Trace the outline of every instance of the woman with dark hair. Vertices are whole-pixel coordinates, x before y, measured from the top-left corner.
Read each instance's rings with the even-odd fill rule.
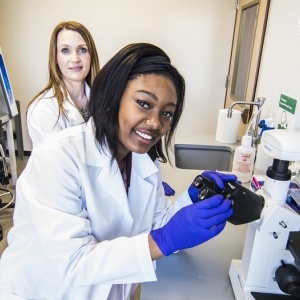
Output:
[[[168,160],[168,148],[183,110],[185,85],[184,80],[165,53],[156,46],[144,43],[127,45],[106,64],[97,76],[92,86],[89,106],[90,118],[87,123],[69,128],[51,136],[35,147],[26,167],[17,182],[17,198],[14,216],[14,225],[8,236],[8,246],[0,260],[0,299],[73,299],[110,300],[133,299],[138,283],[156,280],[153,260],[180,250],[196,246],[212,238],[221,232],[232,213],[231,202],[218,195],[199,202],[197,189],[193,184],[172,204],[164,195],[158,160],[164,162]],[[236,176],[207,171],[205,176],[215,181],[220,188],[224,188],[224,181],[236,180]]]
[[[167,123],[168,129],[165,134],[164,141],[164,145],[167,152],[183,109],[184,101],[185,86],[184,79],[170,63],[169,57],[159,48],[149,47],[149,44],[131,44],[124,48],[111,60],[106,64],[95,80],[95,85],[97,88],[93,89],[91,97],[94,99],[89,106],[90,113],[96,126],[96,134],[97,140],[102,146],[107,142],[114,159],[119,145],[115,141],[118,139],[119,125],[118,119],[120,106],[120,100],[129,82],[134,80],[142,74],[145,77],[150,74],[158,75],[172,81],[175,88],[176,96],[177,101],[173,108]],[[149,153],[152,159],[158,158],[167,163],[167,158],[163,152],[162,141],[160,136],[151,148]]]

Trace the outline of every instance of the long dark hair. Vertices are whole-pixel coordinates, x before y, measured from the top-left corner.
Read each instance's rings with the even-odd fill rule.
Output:
[[[184,79],[174,66],[171,65],[170,59],[164,51],[158,47],[154,45],[146,43],[135,43],[126,46],[107,62],[95,78],[91,90],[89,105],[90,118],[92,116],[95,126],[95,135],[102,151],[107,144],[113,159],[117,157],[118,143],[119,121],[118,121],[120,102],[129,81],[146,74],[156,74],[164,76],[170,79],[173,83],[175,87],[177,96],[177,102],[173,118],[170,125],[170,129],[164,137],[164,146],[166,153],[165,157],[162,140],[153,146],[148,153],[153,160],[158,159],[163,162],[167,162],[167,158],[169,159],[168,149],[183,110],[185,89],[185,83]]]

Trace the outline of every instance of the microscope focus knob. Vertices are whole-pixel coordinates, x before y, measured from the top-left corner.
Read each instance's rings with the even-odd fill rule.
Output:
[[[297,268],[293,265],[289,264],[286,264],[282,261],[281,260],[282,265],[276,269],[275,276],[276,281],[281,291],[285,293],[295,297],[299,297],[300,295],[300,273]]]

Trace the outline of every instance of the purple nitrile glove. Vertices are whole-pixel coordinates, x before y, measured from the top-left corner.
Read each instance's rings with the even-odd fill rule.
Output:
[[[173,196],[175,194],[175,190],[172,189],[166,182],[162,182],[162,183],[164,190],[166,196]]]
[[[182,208],[172,217],[166,225],[161,228],[153,230],[150,233],[153,239],[160,249],[163,254],[167,256],[176,251],[193,247],[205,242],[219,234],[224,229],[227,219],[231,216],[233,212],[231,208],[231,201],[226,199],[224,200],[222,195],[217,195]]]
[[[215,171],[204,171],[201,175],[215,182],[220,189],[223,190],[224,188],[224,183],[230,181],[235,181],[237,180],[237,176],[233,174],[228,174],[222,173]]]

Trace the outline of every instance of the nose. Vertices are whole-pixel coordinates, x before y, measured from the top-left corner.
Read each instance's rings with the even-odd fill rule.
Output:
[[[152,128],[152,129],[157,130],[162,128],[162,125],[160,121],[159,115],[155,113],[151,113],[153,114],[149,115],[145,121],[146,124]]]
[[[72,62],[79,62],[80,58],[79,59],[79,55],[75,50],[72,54],[71,59]]]

